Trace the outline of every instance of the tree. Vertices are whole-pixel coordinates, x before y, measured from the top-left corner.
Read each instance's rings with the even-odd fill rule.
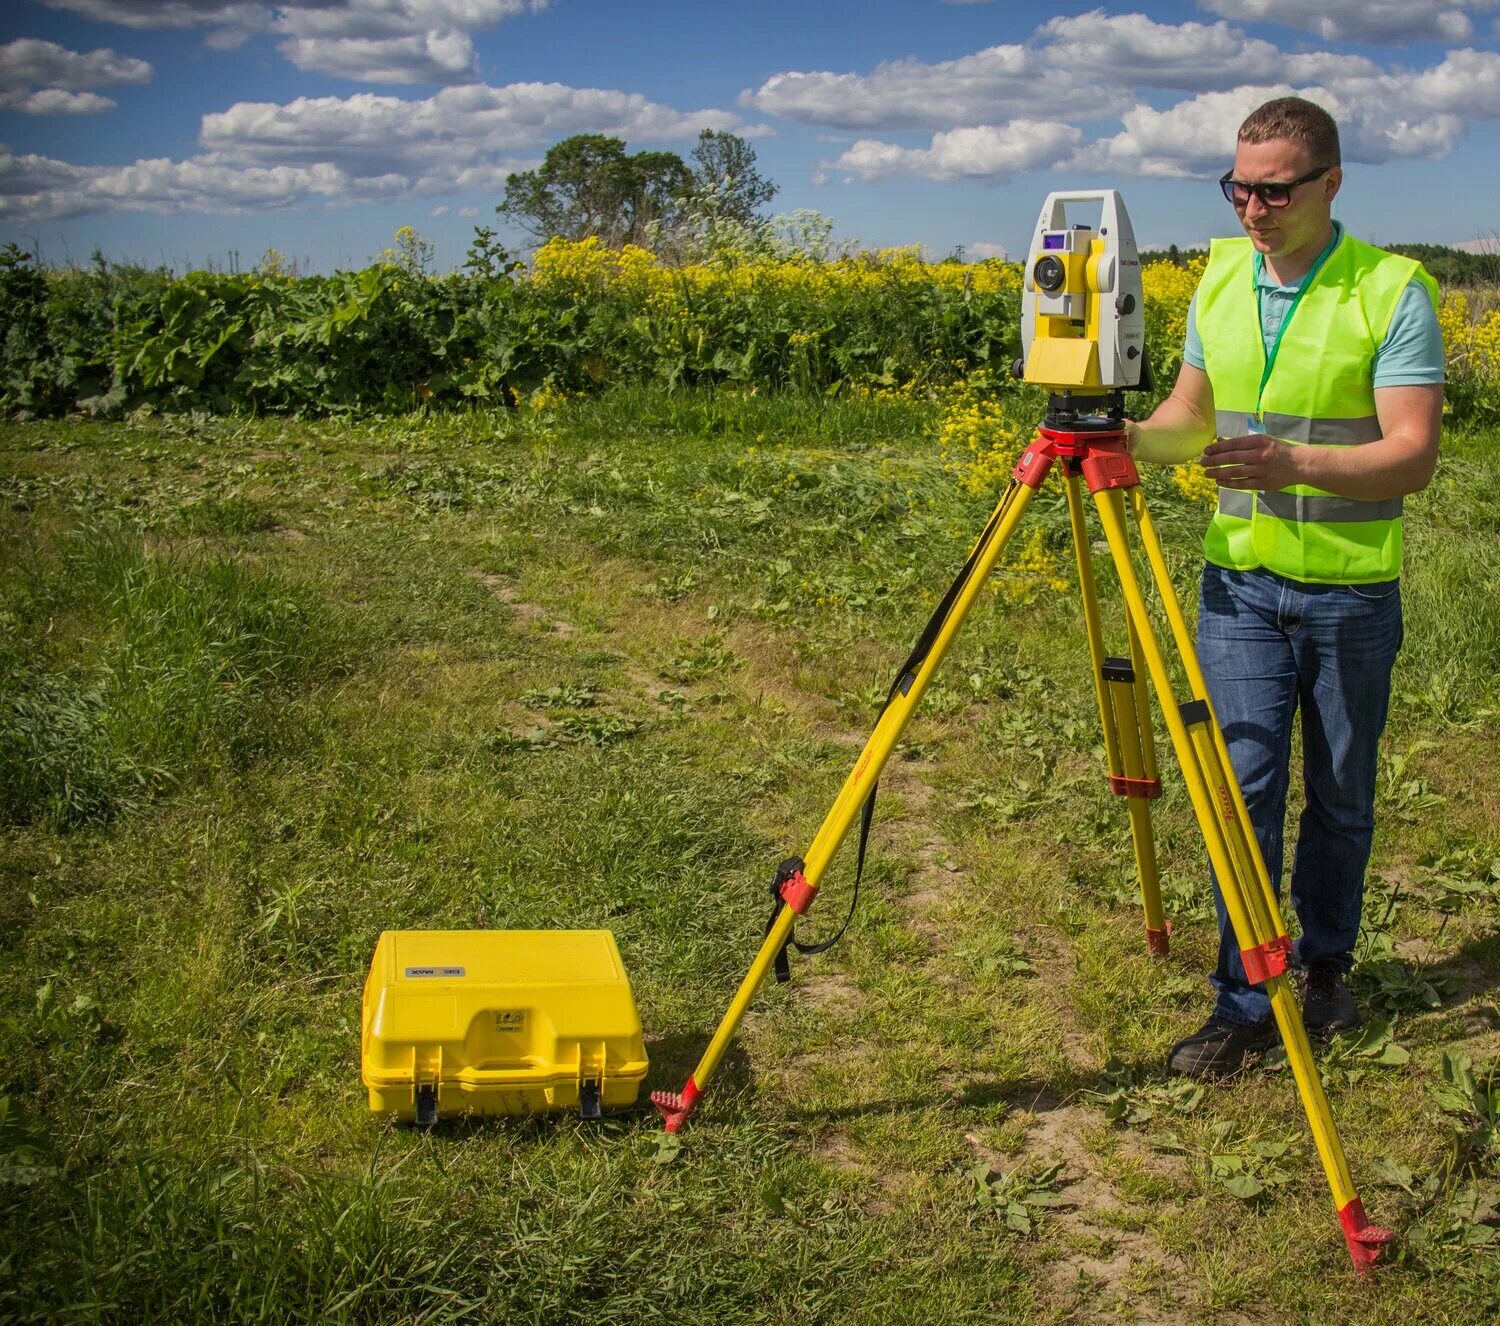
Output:
[[[692,200],[695,211],[706,218],[749,224],[755,219],[760,209],[771,201],[778,191],[777,185],[761,176],[755,166],[756,153],[749,143],[733,133],[704,129],[691,155],[694,163]]]
[[[496,210],[542,243],[556,235],[574,241],[593,236],[614,249],[630,243],[674,251],[714,226],[753,224],[758,211],[778,190],[755,169],[755,150],[733,133],[703,130],[693,151],[691,167],[671,151],[643,151],[628,155],[624,140],[600,134],[575,135],[552,146],[538,169],[507,176],[505,199]]]
[[[673,226],[691,189],[694,177],[680,157],[669,151],[626,153],[624,140],[596,133],[568,137],[548,150],[539,169],[507,176],[505,199],[496,210],[519,225],[540,243],[558,235],[571,241],[596,236],[610,248],[644,241],[653,224]]]

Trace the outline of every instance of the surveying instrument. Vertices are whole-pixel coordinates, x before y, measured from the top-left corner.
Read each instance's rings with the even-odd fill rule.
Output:
[[[815,902],[821,878],[857,818],[861,819],[859,858],[861,867],[877,782],[889,756],[1038,489],[1056,466],[1063,477],[1111,791],[1127,800],[1150,954],[1167,954],[1170,928],[1163,911],[1149,805],[1161,792],[1146,689],[1150,677],[1251,983],[1261,985],[1268,995],[1353,1262],[1361,1272],[1373,1266],[1394,1233],[1368,1223],[1342,1148],[1289,976],[1292,948],[1146,503],[1125,438],[1124,391],[1151,387],[1144,349],[1144,313],[1140,266],[1129,220],[1117,191],[1051,193],[1041,210],[1024,273],[1022,343],[1016,376],[1049,390],[1049,409],[963,568],[898,674],[876,725],[804,856],[783,861],[772,884],[775,910],[760,948],[700,1060],[680,1092],[652,1093],[667,1132],[678,1132],[696,1108],[760,985],[773,969],[785,980],[787,946],[811,953],[827,947],[796,942],[793,926]],[[1126,654],[1106,655],[1081,487],[1090,493],[1122,589]],[[1127,526],[1133,521],[1190,694],[1179,700],[1133,561]],[[1076,204],[1100,207],[1099,229],[1066,223],[1065,208]]]

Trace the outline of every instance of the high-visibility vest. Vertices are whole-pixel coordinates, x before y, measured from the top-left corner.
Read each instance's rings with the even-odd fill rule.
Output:
[[[1278,343],[1269,377],[1263,377],[1268,356],[1261,329],[1253,248],[1248,237],[1212,241],[1210,258],[1196,295],[1195,317],[1214,398],[1218,435],[1243,436],[1258,409],[1265,433],[1293,444],[1357,447],[1382,437],[1374,402],[1373,366],[1402,294],[1413,280],[1421,281],[1437,307],[1437,285],[1419,264],[1344,234],[1312,275]],[[1370,583],[1396,578],[1401,567],[1402,499],[1362,500],[1335,495],[1307,484],[1276,491],[1257,492],[1219,487],[1217,509],[1204,538],[1207,560],[1231,569],[1263,568],[1301,582]]]

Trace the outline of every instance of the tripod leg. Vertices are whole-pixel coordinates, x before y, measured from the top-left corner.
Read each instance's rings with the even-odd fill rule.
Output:
[[[1025,482],[1013,481],[993,513],[975,549],[971,570],[920,667],[902,678],[807,851],[802,867],[781,887],[782,906],[700,1060],[680,1093],[656,1092],[652,1096],[668,1132],[676,1132],[683,1125],[716,1070],[752,1000],[790,936],[798,916],[806,912],[814,901],[820,880],[871,793],[895,745],[1050,466],[1040,464]]]
[[[1142,890],[1148,951],[1155,956],[1165,956],[1169,949],[1170,921],[1165,917],[1149,815],[1149,800],[1160,795],[1161,787],[1146,691],[1147,671],[1136,626],[1127,614],[1126,621],[1131,675],[1111,683],[1121,705],[1128,704],[1133,720],[1122,728],[1122,757],[1125,764],[1126,786]]]
[[[1132,838],[1145,915],[1145,929],[1149,952],[1158,956],[1167,954],[1169,925],[1164,915],[1148,800],[1160,795],[1139,641],[1128,615],[1129,658],[1111,658],[1105,656],[1095,576],[1078,475],[1070,468],[1067,477],[1067,499],[1080,588],[1111,789],[1127,799]]]
[[[1393,1234],[1368,1223],[1352,1178],[1287,972],[1290,945],[1228,753],[1206,693],[1202,672],[1142,493],[1132,487],[1129,502],[1193,697],[1179,706],[1173,696],[1171,675],[1156,639],[1127,544],[1124,494],[1114,489],[1095,492],[1096,503],[1126,601],[1196,813],[1248,973],[1268,994],[1351,1256],[1358,1270],[1372,1266]]]

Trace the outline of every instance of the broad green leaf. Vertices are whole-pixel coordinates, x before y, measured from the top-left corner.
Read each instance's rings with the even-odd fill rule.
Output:
[[[1229,1192],[1242,1200],[1252,1200],[1264,1192],[1264,1185],[1256,1178],[1247,1174],[1242,1174],[1223,1179],[1222,1186]]]
[[[1385,1158],[1380,1158],[1371,1163],[1371,1171],[1385,1183],[1410,1191],[1414,1179],[1413,1173],[1409,1168]]]

